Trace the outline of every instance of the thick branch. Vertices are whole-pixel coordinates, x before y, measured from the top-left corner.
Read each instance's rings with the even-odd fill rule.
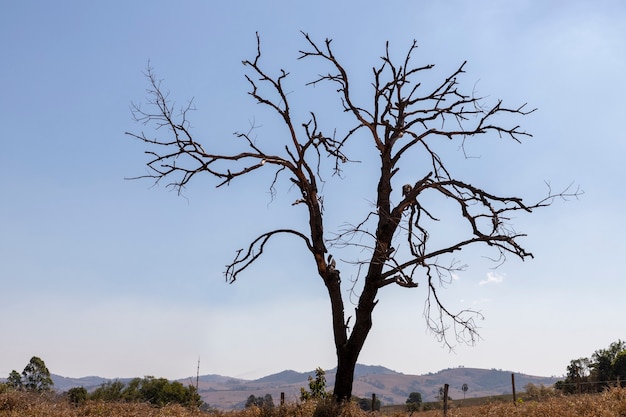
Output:
[[[248,246],[247,250],[239,249],[233,262],[228,265],[225,274],[227,282],[231,283],[235,282],[239,274],[247,268],[264,253],[265,246],[271,237],[278,234],[292,234],[302,239],[305,243],[308,250],[313,253],[314,249],[308,237],[298,231],[287,229],[278,229],[270,232],[264,233],[252,241]]]

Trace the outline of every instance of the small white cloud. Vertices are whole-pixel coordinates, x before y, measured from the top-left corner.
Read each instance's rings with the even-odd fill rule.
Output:
[[[483,280],[480,281],[479,284],[481,286],[489,284],[497,284],[503,282],[504,276],[503,274],[498,274],[494,272],[488,272],[487,274],[487,278]]]

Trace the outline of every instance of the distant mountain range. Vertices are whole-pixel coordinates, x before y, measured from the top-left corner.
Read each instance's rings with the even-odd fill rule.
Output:
[[[445,384],[449,384],[449,394],[452,399],[479,397],[511,393],[511,371],[493,370],[460,367],[422,375],[408,375],[391,370],[381,366],[356,365],[353,395],[369,399],[374,392],[384,405],[404,403],[411,392],[421,392],[424,401],[434,401],[441,387]],[[218,375],[205,375],[199,377],[199,392],[205,402],[218,409],[227,410],[242,408],[249,395],[262,396],[269,394],[273,397],[275,404],[279,403],[281,393],[285,393],[286,402],[294,402],[299,399],[301,387],[308,388],[308,376],[315,377],[315,371],[301,373],[290,369],[254,380],[247,380]],[[107,382],[113,380],[94,376],[79,378],[68,378],[52,374],[55,389],[60,392],[81,386],[90,391]],[[549,386],[553,385],[559,378],[553,377],[541,377],[515,373],[516,390],[521,391],[527,383]],[[334,383],[336,369],[326,370],[327,387],[331,390]],[[195,384],[196,376],[178,380],[185,385]],[[461,389],[464,383],[468,385],[468,391],[464,394]],[[118,379],[123,382],[127,382],[131,379]]]

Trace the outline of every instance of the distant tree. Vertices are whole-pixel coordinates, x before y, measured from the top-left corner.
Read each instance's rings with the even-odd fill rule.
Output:
[[[145,401],[140,390],[142,385],[142,378],[134,378],[126,384],[120,393],[124,401],[130,402]]]
[[[565,380],[559,381],[555,384],[555,388],[566,394],[570,394],[593,391],[593,389],[589,383],[589,379],[591,362],[589,358],[580,358],[571,360],[567,368],[567,372]]]
[[[317,367],[315,371],[315,378],[308,376],[309,386],[308,392],[305,388],[301,388],[301,394],[300,399],[303,401],[313,400],[324,399],[328,398],[331,394],[326,391],[326,383],[325,372],[321,367]]]
[[[266,395],[262,397],[260,396],[250,395],[247,399],[245,403],[245,408],[255,407],[262,408],[267,410],[271,410],[275,407],[273,399],[270,394],[266,394]]]
[[[236,140],[224,145],[222,138],[210,138],[203,143],[196,139],[188,119],[193,103],[177,109],[150,67],[147,71],[150,107],[133,105],[134,119],[154,127],[156,134],[127,133],[147,145],[148,173],[140,177],[164,183],[181,193],[198,174],[209,174],[220,188],[244,177],[266,174],[271,197],[279,186],[292,189],[298,194],[291,206],[304,216],[299,227],[287,225],[262,233],[238,251],[224,273],[231,284],[268,250],[268,241],[278,236],[292,236],[301,242],[329,295],[337,366],[334,388],[335,400],[345,400],[351,397],[356,363],[372,327],[373,313],[383,291],[394,285],[414,290],[420,282],[424,289],[426,324],[441,341],[448,345],[461,341],[473,344],[477,337],[476,320],[483,316],[472,308],[454,312],[443,303],[439,290],[463,267],[457,260],[457,252],[476,245],[494,253],[491,257],[498,263],[510,256],[526,259],[533,256],[519,241],[525,236],[513,227],[510,219],[552,204],[553,199],[579,195],[579,191],[548,192],[545,198],[529,203],[510,194],[498,195],[459,177],[463,168],[454,169],[451,153],[460,150],[467,151],[472,141],[485,135],[521,142],[530,136],[514,120],[535,111],[523,105],[508,107],[500,99],[490,103],[471,92],[465,92],[458,86],[465,69],[465,62],[436,81],[430,72],[434,65],[415,65],[412,56],[418,48],[416,40],[398,60],[393,58],[388,43],[368,82],[357,83],[334,53],[330,38],[320,43],[304,33],[305,48],[299,58],[323,67],[313,67],[311,86],[329,85],[338,105],[330,126],[312,109],[294,112],[288,71],[281,70],[274,76],[264,67],[258,35],[255,57],[242,61],[249,72],[246,77],[250,87],[249,95],[258,103],[273,112],[283,129],[266,140],[251,131],[236,134]],[[357,168],[358,163],[375,173],[365,196],[351,201],[355,217],[334,230],[327,221],[325,207],[332,207],[332,195],[322,194],[331,180],[340,180],[345,169]],[[346,312],[339,261],[354,268],[348,275],[353,279],[351,295],[360,288],[355,313]],[[358,200],[368,204],[358,209],[353,205]],[[335,197],[342,199],[345,194],[340,191]],[[343,190],[354,188],[348,183]]]
[[[29,391],[36,391],[38,392],[49,391],[54,384],[50,376],[50,373],[43,360],[38,357],[33,356],[22,372],[22,386]]]
[[[251,394],[252,395],[249,395],[245,403],[245,408],[248,408],[259,405],[257,403],[257,398],[256,396]]]
[[[91,393],[90,399],[102,401],[112,402],[124,400],[122,393],[125,387],[123,382],[116,380],[114,381],[108,381],[102,384]]]
[[[264,407],[269,409],[273,409],[275,406],[272,396],[270,394],[266,394],[264,397],[264,401],[263,403]]]
[[[613,367],[613,376],[620,381],[620,386],[625,386],[626,382],[626,350],[623,350],[617,354],[613,362],[612,369]]]
[[[171,403],[178,402],[174,400],[174,390],[168,388],[169,382],[166,378],[157,378],[149,376],[141,380],[139,391],[143,400],[149,402],[154,405],[161,406]],[[178,385],[182,386],[179,382]]]
[[[71,404],[78,405],[83,404],[87,400],[88,396],[88,391],[83,387],[77,387],[67,390],[67,396],[68,400]]]
[[[614,362],[618,354],[626,349],[626,342],[619,340],[610,344],[608,348],[596,350],[592,355],[589,366],[590,370],[589,380],[594,383],[594,389],[597,391],[601,391],[610,385],[616,378],[613,367],[614,366]]]
[[[591,361],[587,358],[580,358],[575,360],[570,361],[570,365],[567,368],[567,372],[566,383],[569,383],[573,390],[577,392],[586,392],[590,390],[590,386],[588,385],[590,372],[590,367]]]
[[[423,402],[421,393],[417,392],[410,392],[409,396],[405,402],[408,413],[412,413],[420,410],[422,403]]]
[[[22,379],[21,375],[18,371],[14,370],[9,374],[9,375],[7,379],[7,383],[10,388],[15,389],[21,389],[22,387]]]

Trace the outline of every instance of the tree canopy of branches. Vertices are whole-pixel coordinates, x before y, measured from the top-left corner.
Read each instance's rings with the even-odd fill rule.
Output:
[[[245,249],[240,249],[225,271],[226,280],[232,283],[265,253],[270,240],[281,235],[295,236],[301,241],[328,292],[332,313],[332,326],[338,362],[334,392],[336,400],[351,397],[355,364],[372,326],[372,316],[380,291],[393,284],[409,289],[422,285],[425,292],[425,317],[428,326],[443,342],[449,344],[450,336],[472,344],[477,338],[476,318],[482,317],[476,310],[453,311],[446,307],[439,296],[439,283],[461,267],[450,256],[468,247],[481,245],[495,253],[493,258],[502,261],[510,254],[525,260],[533,255],[519,243],[522,236],[509,225],[513,213],[530,213],[538,208],[550,205],[555,199],[579,195],[577,190],[554,193],[549,189],[544,199],[530,203],[516,196],[494,194],[454,175],[453,168],[437,150],[441,142],[453,142],[460,148],[477,136],[490,135],[518,142],[531,136],[516,124],[499,123],[534,112],[523,105],[508,107],[500,100],[488,106],[483,98],[460,90],[460,79],[465,71],[465,62],[429,87],[420,78],[430,79],[434,65],[414,65],[412,59],[418,44],[414,41],[400,60],[395,62],[387,44],[378,66],[372,68],[370,85],[355,85],[340,59],[334,54],[332,41],[317,42],[303,32],[305,46],[298,58],[327,69],[310,79],[309,86],[330,85],[338,96],[338,115],[351,126],[340,132],[335,126],[322,126],[315,110],[311,109],[306,120],[295,120],[287,85],[290,74],[285,69],[273,74],[265,69],[259,35],[255,57],[244,61],[250,97],[273,112],[285,129],[283,137],[267,139],[258,138],[250,133],[237,133],[231,152],[211,150],[215,142],[197,140],[190,129],[189,114],[193,107],[191,103],[178,111],[151,68],[145,73],[150,84],[148,106],[132,105],[135,120],[156,129],[154,135],[143,133],[126,133],[146,144],[148,174],[134,178],[147,178],[181,192],[197,174],[207,174],[215,179],[217,189],[242,177],[269,171],[272,179],[268,186],[273,194],[278,187],[295,188],[298,196],[292,207],[305,215],[301,228],[277,228],[253,237]],[[342,172],[360,161],[354,155],[355,144],[372,152],[372,170],[379,173],[372,207],[366,215],[347,223],[346,227],[330,232],[325,228],[324,203],[334,196],[323,194],[321,185],[328,181],[343,181]],[[438,221],[438,208],[428,204],[438,197],[452,206],[466,227],[466,234],[456,241],[441,245],[431,238],[431,226]],[[346,316],[340,273],[343,266],[352,268],[352,279],[362,285],[353,319]],[[337,252],[357,247],[359,259],[335,258],[329,251]],[[398,178],[401,167],[411,180],[404,184]],[[360,99],[364,90],[371,93],[366,101]],[[418,157],[426,163],[416,163]]]

